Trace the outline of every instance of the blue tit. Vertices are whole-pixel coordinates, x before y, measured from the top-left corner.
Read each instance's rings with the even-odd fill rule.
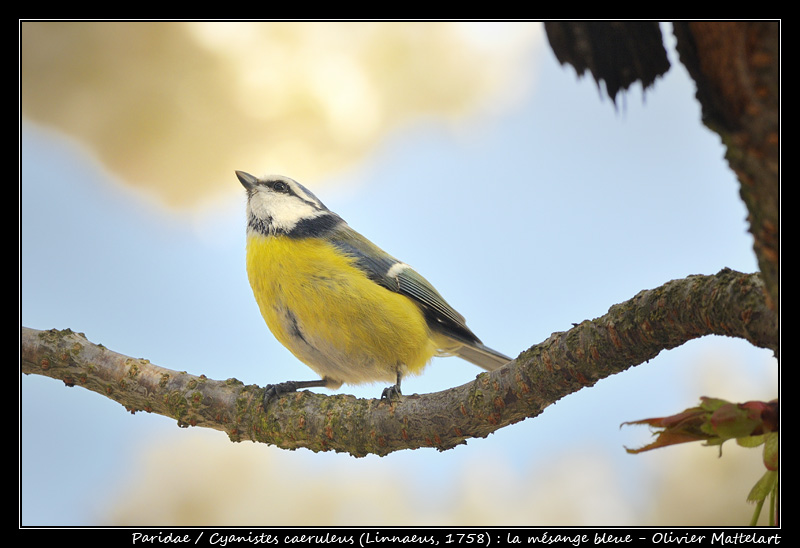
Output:
[[[401,380],[406,374],[419,374],[434,356],[458,356],[487,370],[494,370],[510,362],[510,358],[484,345],[467,326],[462,315],[452,308],[429,282],[409,266],[388,254],[353,229],[338,215],[327,208],[313,193],[293,179],[276,175],[259,178],[241,171],[235,171],[247,194],[247,248],[246,259],[248,278],[262,316],[276,339],[320,376],[319,380],[286,382],[268,386],[264,399],[306,387],[325,387],[337,390],[341,385],[380,382],[395,383],[383,391],[382,400],[401,397]]]

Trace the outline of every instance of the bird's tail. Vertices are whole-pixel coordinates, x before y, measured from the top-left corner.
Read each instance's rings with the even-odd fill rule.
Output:
[[[488,371],[493,371],[503,366],[512,361],[511,358],[478,342],[474,342],[469,344],[465,344],[458,349],[454,351],[454,354]]]

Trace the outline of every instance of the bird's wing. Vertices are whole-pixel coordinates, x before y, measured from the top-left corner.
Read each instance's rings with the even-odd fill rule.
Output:
[[[386,253],[366,238],[342,222],[332,233],[330,241],[353,258],[358,266],[375,282],[388,289],[407,296],[417,302],[423,309],[429,322],[437,325],[444,333],[465,343],[480,343],[479,339],[466,325],[464,317],[448,304],[430,282],[412,268]]]

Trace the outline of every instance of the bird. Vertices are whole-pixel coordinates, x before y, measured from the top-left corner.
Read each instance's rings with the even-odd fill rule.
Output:
[[[337,214],[328,209],[309,189],[293,179],[280,175],[255,176],[239,170],[234,172],[247,193],[246,265],[249,282],[259,309],[270,331],[293,355],[319,375],[317,380],[289,381],[267,385],[264,396],[265,405],[275,397],[305,388],[322,387],[337,390],[344,384],[353,385],[382,382],[391,383],[381,394],[381,400],[394,401],[402,398],[401,381],[407,375],[419,374],[434,356],[458,356],[488,371],[497,369],[512,361],[509,357],[488,347],[467,327],[464,317],[449,305],[433,285],[410,266],[390,255],[352,228]]]

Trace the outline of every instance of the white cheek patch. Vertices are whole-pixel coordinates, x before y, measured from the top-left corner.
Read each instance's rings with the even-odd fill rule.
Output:
[[[295,196],[273,192],[267,189],[259,189],[248,199],[248,215],[268,222],[271,228],[276,231],[290,231],[302,220],[322,216],[326,211],[321,211],[313,205],[299,199]]]

